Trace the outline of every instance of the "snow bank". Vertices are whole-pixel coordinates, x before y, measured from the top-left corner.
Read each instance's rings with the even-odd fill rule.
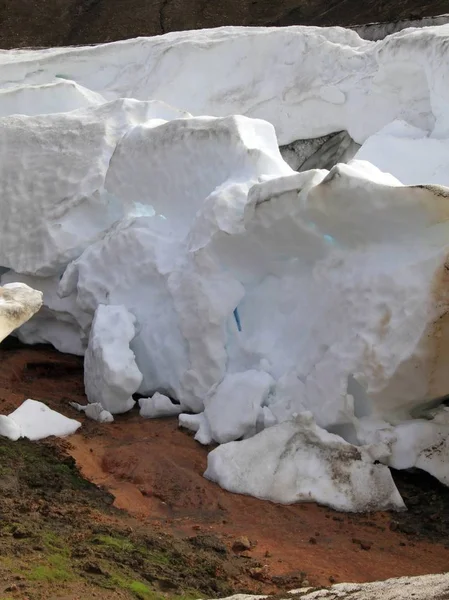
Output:
[[[14,441],[22,437],[35,441],[51,436],[64,437],[74,433],[81,426],[80,422],[70,419],[51,409],[41,402],[29,399],[8,416],[0,415],[0,435],[5,436]]]
[[[0,59],[4,88],[26,85],[41,85],[61,81],[61,77],[102,95],[105,99],[132,98],[139,100],[157,99],[196,115],[224,116],[238,114],[267,120],[275,126],[280,144],[287,144],[298,139],[316,137],[344,129],[358,144],[398,117],[418,127],[430,130],[438,119],[441,126],[447,125],[446,117],[445,94],[448,65],[446,39],[447,26],[400,32],[376,43],[362,40],[356,32],[339,28],[298,27],[276,28],[258,28],[226,27],[209,30],[178,32],[152,38],[141,38],[92,47],[63,48],[41,51],[2,52]]]
[[[0,264],[3,282],[20,281],[44,293],[44,309],[17,334],[26,342],[49,341],[62,350],[84,355],[87,399],[113,414],[131,409],[138,391],[142,415],[153,416],[181,411],[179,424],[194,431],[200,443],[222,442],[211,458],[215,479],[237,491],[291,502],[309,492],[319,501],[348,510],[401,505],[385,466],[374,463],[419,465],[447,482],[449,470],[441,456],[427,451],[432,440],[442,441],[446,425],[425,412],[449,392],[449,273],[449,190],[447,154],[449,135],[449,26],[402,31],[377,42],[362,40],[355,32],[338,28],[225,28],[138,39],[93,47],[0,53],[0,116],[2,160],[0,183]],[[255,455],[269,466],[266,479],[240,477]],[[336,446],[358,460],[342,461],[324,450]],[[312,463],[323,474],[323,481],[304,483]],[[333,467],[344,471],[348,486],[337,482],[330,474]],[[286,474],[278,487],[276,465]],[[23,113],[10,115],[13,100]],[[216,458],[231,451],[234,462]],[[315,424],[304,420],[310,412]]]

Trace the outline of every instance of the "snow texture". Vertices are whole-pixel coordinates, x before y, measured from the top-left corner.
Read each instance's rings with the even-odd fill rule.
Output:
[[[96,402],[85,405],[84,406],[74,402],[70,402],[71,406],[80,412],[84,412],[85,416],[91,419],[101,423],[112,422],[114,421],[113,415],[108,411],[104,409],[100,403]]]
[[[281,465],[283,473],[305,473],[313,461],[326,478],[309,488],[318,501],[350,510],[401,505],[385,467],[375,463],[418,466],[449,482],[444,418],[426,412],[449,394],[449,186],[448,172],[449,126],[449,26],[404,30],[373,43],[343,28],[230,28],[176,33],[97,46],[0,52],[0,211],[0,282],[19,281],[43,292],[45,307],[16,334],[26,343],[49,342],[61,350],[85,356],[85,381],[88,400],[114,415],[134,407],[133,393],[141,394],[141,413],[153,416],[180,411],[179,424],[194,431],[199,443],[224,443],[212,456],[235,451],[235,467],[249,463],[256,445],[265,465]],[[239,484],[230,461],[215,461],[214,478],[238,491],[289,502],[304,496],[302,477],[277,486],[274,466],[262,483],[249,478]],[[362,458],[344,463],[324,451],[336,444]],[[343,471],[351,483],[343,485],[329,475],[332,466]],[[296,445],[289,442],[299,422],[304,423]],[[301,422],[303,412],[311,413],[315,424]],[[441,442],[441,452],[428,451]]]
[[[106,410],[113,414],[123,413],[131,409],[135,403],[131,396],[138,388],[142,379],[142,375],[136,366],[134,354],[128,346],[135,334],[135,318],[124,306],[104,305],[99,305],[96,311],[91,330],[88,348],[84,360],[84,375],[86,394],[90,403],[98,403]]]
[[[82,425],[78,421],[68,418],[53,410],[41,402],[29,399],[20,406],[8,416],[4,415],[0,416],[0,435],[7,437],[13,441],[23,437],[27,438],[33,441],[40,440],[50,436],[64,437],[73,434]]]
[[[31,318],[41,308],[43,301],[43,297],[41,292],[32,288],[21,282],[6,283],[0,290],[0,342],[14,330],[19,327]]]
[[[150,398],[143,398],[139,399],[140,413],[141,416],[147,418],[156,418],[174,416],[180,415],[181,410],[179,404],[175,404],[166,396],[157,392]]]
[[[231,492],[244,493],[275,502],[286,504],[315,501],[341,511],[357,512],[375,510],[403,509],[404,505],[387,466],[372,463],[377,457],[371,454],[369,447],[356,447],[318,427],[309,413],[304,413],[296,418],[265,430],[251,438],[241,442],[233,442],[219,446],[209,454],[205,476]]]
[[[294,598],[302,600],[408,600],[412,598],[416,600],[446,600],[449,593],[449,573],[433,575],[428,575],[413,577],[404,577],[366,583],[340,583],[327,588],[303,588],[292,591],[285,595],[285,600],[289,600],[292,594]],[[262,600],[268,597],[260,595],[238,594],[222,600]]]

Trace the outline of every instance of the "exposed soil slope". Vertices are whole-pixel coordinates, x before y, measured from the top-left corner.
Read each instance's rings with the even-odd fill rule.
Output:
[[[42,443],[0,441],[0,467],[3,484],[0,488],[0,598],[46,598],[87,598],[95,591],[99,598],[139,597],[153,599],[162,595],[210,597],[241,590],[276,592],[306,584],[327,585],[334,581],[371,581],[388,577],[449,571],[449,550],[446,546],[449,532],[449,491],[431,478],[421,474],[397,473],[397,483],[410,509],[406,514],[344,515],[313,505],[281,506],[227,493],[202,477],[208,451],[179,429],[175,420],[142,420],[136,412],[117,418],[113,424],[100,425],[85,420],[79,433],[63,441],[52,440]],[[82,418],[67,405],[70,400],[84,402],[81,359],[64,355],[46,347],[24,347],[11,339],[2,344],[0,368],[0,413],[7,413],[28,397],[43,401],[72,418]],[[240,537],[249,539],[250,549],[231,549]],[[94,487],[81,478],[68,454],[74,458],[83,475],[101,488]]]

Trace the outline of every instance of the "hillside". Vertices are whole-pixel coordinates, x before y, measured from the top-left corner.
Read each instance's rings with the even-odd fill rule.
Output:
[[[314,25],[322,26],[362,24],[372,22],[393,22],[405,19],[418,19],[447,12],[447,1],[441,0],[420,2],[416,0],[402,0],[392,3],[381,0],[368,0],[364,2],[352,0],[286,0],[279,2],[269,2],[265,0],[227,0],[223,2],[211,0],[41,0],[1,0],[0,5],[0,48],[55,46],[106,42],[139,36],[150,36],[174,31],[214,27],[228,25],[261,26]]]

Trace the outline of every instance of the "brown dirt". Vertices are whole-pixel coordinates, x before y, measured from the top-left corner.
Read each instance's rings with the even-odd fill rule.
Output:
[[[213,565],[222,573],[221,588],[270,592],[299,586],[306,579],[313,585],[326,585],[334,581],[369,581],[396,576],[435,573],[449,570],[449,549],[445,547],[449,530],[449,491],[427,475],[407,473],[394,474],[399,488],[409,506],[409,512],[401,514],[346,515],[313,505],[281,506],[226,492],[202,477],[206,464],[207,450],[178,428],[176,420],[143,420],[134,412],[116,418],[115,423],[102,425],[85,420],[79,433],[64,441],[64,450],[74,458],[84,477],[114,495],[114,508],[125,509],[108,516],[104,501],[100,519],[115,519],[115,529],[127,527],[151,537],[157,532],[176,543],[188,544],[189,552],[198,547],[207,557],[222,561]],[[2,360],[0,364],[0,413],[5,414],[28,397],[44,401],[50,406],[71,417],[80,418],[68,405],[69,401],[84,402],[81,359],[61,354],[47,347],[23,347],[13,340],[2,344]],[[231,550],[234,539],[245,535],[252,543],[252,549],[237,555]],[[90,513],[81,524],[82,531],[92,527]],[[207,577],[201,588],[212,593]],[[137,569],[133,576],[142,581],[142,572]],[[177,584],[179,589],[189,578],[184,576]],[[61,446],[60,442],[51,442],[50,447]]]

